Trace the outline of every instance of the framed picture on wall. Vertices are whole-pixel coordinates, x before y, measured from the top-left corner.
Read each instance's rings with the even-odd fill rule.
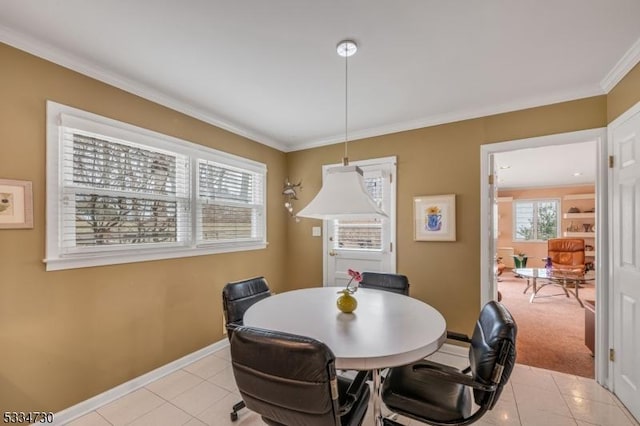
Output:
[[[0,179],[0,229],[10,229],[33,228],[33,211],[32,188],[32,183],[27,181]]]
[[[414,206],[414,241],[456,241],[456,217],[455,194],[418,196],[413,198]]]

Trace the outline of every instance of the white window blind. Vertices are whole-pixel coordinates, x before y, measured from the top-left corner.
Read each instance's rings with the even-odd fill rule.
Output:
[[[381,219],[369,219],[367,220],[335,220],[333,240],[334,244],[334,248],[378,251],[382,250],[382,223]],[[379,175],[375,176],[364,177],[364,182],[366,189],[378,205],[382,205],[384,192],[383,189],[383,177]]]
[[[62,192],[63,196],[62,223],[62,246],[64,252],[72,252],[81,247],[85,252],[102,250],[106,247],[137,248],[143,245],[174,245],[187,242],[186,230],[189,224],[188,205],[189,188],[187,156],[168,153],[72,128],[62,127],[63,143]]]
[[[257,162],[55,103],[47,102],[47,270],[53,270],[200,255],[232,251],[261,249],[266,247],[266,165]]]
[[[551,238],[556,238],[559,234],[558,229],[559,223],[558,219],[559,201],[551,199],[549,200],[542,199],[538,200],[523,200],[514,201],[513,230],[514,240],[525,241],[545,241]]]
[[[198,227],[200,231],[198,243],[257,241],[263,240],[265,235],[264,206],[264,176],[257,172],[230,167],[215,162],[200,160],[198,164]]]

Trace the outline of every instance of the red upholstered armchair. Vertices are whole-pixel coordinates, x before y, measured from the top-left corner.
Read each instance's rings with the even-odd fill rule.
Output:
[[[548,255],[551,259],[552,267],[556,269],[579,270],[584,271],[585,267],[585,244],[584,239],[571,238],[548,239]]]

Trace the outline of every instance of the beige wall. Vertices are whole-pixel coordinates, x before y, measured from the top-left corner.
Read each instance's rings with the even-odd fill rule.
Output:
[[[228,281],[263,274],[275,290],[282,291],[285,277],[286,217],[279,196],[268,201],[268,248],[264,250],[52,272],[46,272],[42,260],[45,254],[45,105],[47,99],[266,163],[268,168],[268,194],[279,194],[286,170],[285,154],[178,113],[4,45],[0,45],[0,177],[33,181],[35,227],[28,230],[0,230],[0,411],[58,411],[224,338],[222,331],[221,288]]]
[[[608,93],[607,98],[607,118],[609,123],[640,101],[640,62]]]
[[[0,409],[4,411],[58,411],[223,338],[220,291],[226,281],[263,273],[276,291],[316,285],[322,281],[322,240],[311,236],[311,227],[319,222],[305,219],[296,224],[283,210],[280,193],[285,176],[304,182],[298,206],[304,206],[320,188],[321,165],[340,162],[343,146],[337,145],[285,154],[227,132],[40,59],[0,44],[0,177],[34,181],[35,228],[31,230],[0,230]],[[44,272],[45,214],[45,103],[48,99],[263,162],[268,165],[268,250],[53,272]],[[443,312],[451,329],[469,333],[479,308],[480,245],[479,148],[481,144],[605,126],[612,117],[640,99],[640,73],[637,68],[608,95],[361,140],[348,144],[352,160],[398,155],[398,270],[411,278],[413,295],[432,304]],[[457,197],[457,242],[413,242],[411,231],[413,195],[456,193]]]
[[[538,188],[503,190],[499,190],[499,197],[512,197],[513,201],[542,198],[555,198],[560,200],[560,210],[561,232],[565,231],[569,221],[562,219],[562,213],[566,213],[572,207],[578,207],[582,213],[589,208],[594,207],[594,200],[564,200],[565,195],[595,193],[594,185],[578,186],[554,188]],[[527,267],[543,267],[545,263],[541,260],[547,256],[547,242],[525,242],[513,240],[513,202],[499,202],[498,207],[499,218],[498,223],[499,235],[497,241],[497,247],[510,247],[514,248],[514,254],[523,253],[527,254]],[[585,241],[586,244],[595,245],[593,240]],[[513,263],[504,261],[508,265]],[[574,223],[578,225],[579,220]]]
[[[410,131],[357,141],[349,142],[349,153],[351,160],[356,160],[396,155],[398,159],[397,194],[397,271],[410,277],[412,295],[434,306],[444,314],[449,329],[470,333],[479,311],[480,294],[480,144],[600,127],[606,125],[606,100],[603,96],[576,101]],[[414,242],[412,234],[412,196],[456,193],[457,224],[457,242]],[[311,227],[321,222],[303,218],[300,223],[290,222],[288,240],[289,288],[315,286],[322,282],[322,239],[311,235]],[[304,188],[300,195],[299,206],[304,206],[315,194],[321,186],[321,165],[339,162],[343,151],[343,144],[288,153],[289,177],[295,181],[302,180]]]

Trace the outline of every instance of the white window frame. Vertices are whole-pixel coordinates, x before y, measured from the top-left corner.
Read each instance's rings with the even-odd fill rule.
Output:
[[[47,140],[46,257],[44,261],[48,271],[186,257],[231,252],[264,249],[267,245],[266,189],[267,185],[267,168],[265,164],[220,151],[173,137],[50,101],[47,101]],[[122,247],[108,247],[103,250],[63,250],[61,239],[62,235],[61,228],[63,203],[62,184],[63,174],[60,166],[63,156],[63,145],[61,139],[63,121],[67,125],[107,137],[120,139],[135,144],[187,156],[190,176],[188,180],[189,220],[180,225],[186,238],[166,245],[149,248],[140,246]],[[212,161],[243,170],[261,174],[263,199],[260,222],[252,224],[263,231],[263,235],[250,241],[235,241],[197,243],[196,214],[198,185],[197,178],[197,164],[199,160]]]
[[[378,166],[385,171],[386,176],[391,176],[388,189],[388,211],[386,211],[389,218],[385,219],[387,230],[383,233],[383,247],[389,254],[388,261],[388,267],[382,270],[381,272],[395,273],[397,266],[397,239],[396,235],[397,219],[396,209],[397,177],[397,156],[386,157],[363,160],[350,161],[349,165],[355,165],[365,168],[374,168]],[[323,282],[325,286],[329,285],[333,285],[333,273],[330,271],[329,252],[333,246],[329,240],[331,233],[329,232],[331,220],[323,220],[322,230],[323,240]],[[330,164],[322,166],[323,179],[326,176],[327,170],[343,164]],[[378,251],[369,251],[366,255],[381,253]],[[350,250],[353,253],[358,250]],[[385,232],[388,236],[384,236]]]
[[[375,226],[380,228],[380,248],[348,247],[337,247],[340,241],[336,238],[341,220],[337,219],[332,219],[334,235],[330,235],[330,249],[336,249],[348,251],[357,251],[361,252],[382,253],[389,247],[390,241],[388,241],[390,237],[388,230],[389,227],[384,223],[384,218],[379,218],[378,222]],[[368,171],[364,174],[369,175],[363,179],[365,180],[369,177],[374,177],[380,179],[383,194],[382,195],[384,201],[390,199],[391,184],[388,184],[385,180],[385,173],[390,173],[386,170],[383,170],[384,164],[380,169],[376,169]],[[387,211],[390,209],[383,206],[378,206]],[[371,224],[370,225],[366,225],[363,227],[372,227],[375,225]],[[354,225],[352,226],[356,227],[359,225]],[[365,188],[367,186],[365,182]]]
[[[537,243],[546,242],[547,240],[538,239],[536,224],[534,220],[534,227],[533,228],[536,238],[528,240],[516,238],[517,234],[517,205],[520,203],[535,203],[534,211],[537,212],[537,207],[539,203],[550,202],[556,202],[557,208],[556,215],[557,213],[556,235],[555,239],[561,236],[561,211],[562,207],[560,198],[550,197],[541,197],[543,198],[522,199],[513,200],[512,207],[512,241],[515,243]],[[537,216],[533,215],[535,220]]]

